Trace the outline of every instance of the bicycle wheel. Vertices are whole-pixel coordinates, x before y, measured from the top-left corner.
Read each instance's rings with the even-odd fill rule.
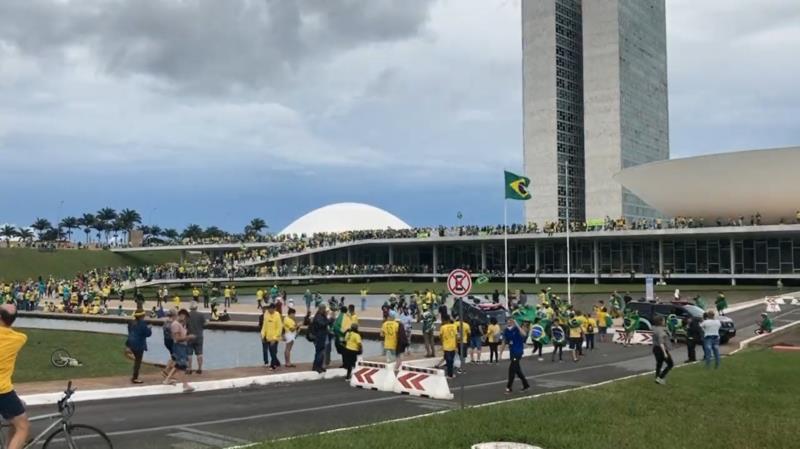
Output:
[[[88,425],[77,424],[73,424],[68,427],[68,431],[71,442],[66,439],[63,428],[56,431],[49,436],[44,443],[43,449],[113,449],[113,445],[107,435],[99,429]]]
[[[69,353],[64,349],[56,349],[51,355],[51,364],[55,367],[61,368],[67,366],[71,357]]]

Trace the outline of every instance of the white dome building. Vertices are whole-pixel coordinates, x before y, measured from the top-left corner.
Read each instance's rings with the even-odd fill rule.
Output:
[[[394,215],[382,209],[362,203],[338,203],[325,206],[312,211],[295,220],[280,232],[280,234],[299,234],[311,235],[317,233],[327,233],[360,230],[410,229],[409,225]]]

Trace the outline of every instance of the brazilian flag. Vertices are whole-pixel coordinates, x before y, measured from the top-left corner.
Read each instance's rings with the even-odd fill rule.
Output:
[[[505,198],[515,200],[527,200],[531,198],[531,195],[528,189],[530,184],[530,179],[526,177],[517,175],[511,172],[505,171]]]

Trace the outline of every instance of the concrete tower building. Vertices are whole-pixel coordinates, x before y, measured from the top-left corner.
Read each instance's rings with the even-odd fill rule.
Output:
[[[526,203],[526,220],[540,223],[566,218],[566,206],[569,202],[571,220],[624,216],[629,219],[657,217],[657,212],[614,180],[613,176],[623,168],[669,158],[665,10],[665,0],[522,0],[524,170],[531,179],[533,199]],[[569,190],[564,169],[569,162]]]

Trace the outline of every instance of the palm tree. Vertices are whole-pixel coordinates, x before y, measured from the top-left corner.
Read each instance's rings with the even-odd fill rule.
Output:
[[[96,219],[104,224],[103,231],[105,231],[106,243],[108,243],[109,237],[110,232],[112,228],[112,223],[118,216],[116,212],[113,208],[106,207],[98,211],[96,215]]]
[[[142,222],[142,218],[140,214],[135,210],[125,208],[121,211],[117,217],[123,229],[125,230],[129,241],[130,239],[130,231],[134,229],[134,227]]]
[[[4,237],[6,240],[7,247],[10,247],[10,242],[12,238],[18,235],[18,231],[15,227],[8,224],[5,224],[0,230],[0,236]]]
[[[18,229],[17,234],[21,240],[22,240],[29,243],[35,236],[33,232],[30,229],[26,228],[22,228]]]
[[[91,228],[97,231],[97,235],[98,243],[101,241],[101,237],[103,232],[107,233],[106,234],[106,240],[108,240],[108,233],[109,225],[104,221],[96,219],[94,223],[92,224]]]
[[[59,225],[59,229],[60,228],[66,229],[67,238],[71,240],[73,230],[79,228],[79,222],[78,218],[71,216],[63,218]]]
[[[258,235],[263,230],[268,228],[267,224],[264,219],[258,218],[254,218],[245,228],[245,235]]]
[[[31,228],[37,231],[37,235],[40,239],[44,232],[52,227],[52,226],[49,220],[42,218],[37,218],[31,226]]]
[[[168,228],[163,231],[162,235],[168,239],[173,242],[178,240],[179,236],[180,236],[176,229],[170,228]]]
[[[198,225],[194,224],[189,224],[184,230],[181,234],[181,238],[186,239],[198,240],[203,237],[203,232],[202,228]]]
[[[89,237],[93,226],[96,220],[95,215],[88,213],[84,213],[82,217],[78,219],[79,226],[83,227],[83,230],[86,236],[86,244],[90,243],[89,242]]]
[[[220,238],[225,237],[227,233],[216,226],[209,226],[203,233],[203,237],[208,238]]]

